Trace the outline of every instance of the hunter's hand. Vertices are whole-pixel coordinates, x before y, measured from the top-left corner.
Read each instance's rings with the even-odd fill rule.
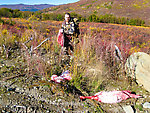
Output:
[[[60,32],[63,33],[65,31],[62,29],[60,29]]]

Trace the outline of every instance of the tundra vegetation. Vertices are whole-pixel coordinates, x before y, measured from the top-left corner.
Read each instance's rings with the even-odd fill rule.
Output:
[[[47,14],[40,15],[32,14],[28,12],[21,12],[17,10],[9,11],[12,18],[1,17],[0,34],[0,81],[9,82],[23,88],[44,87],[48,87],[50,92],[48,95],[50,95],[57,100],[66,98],[66,100],[70,101],[74,101],[78,103],[84,103],[84,107],[90,111],[105,112],[109,112],[111,109],[120,106],[117,104],[111,105],[89,100],[85,102],[79,101],[79,95],[92,95],[100,91],[121,90],[130,90],[140,95],[145,95],[149,98],[144,98],[136,100],[134,99],[129,99],[119,104],[121,105],[125,105],[129,104],[133,105],[137,110],[142,111],[141,103],[146,101],[150,101],[149,93],[140,86],[136,84],[135,80],[127,76],[126,75],[124,64],[125,64],[126,60],[132,53],[137,52],[144,52],[150,55],[150,28],[148,27],[114,24],[115,20],[111,19],[116,17],[109,15],[104,15],[111,18],[108,23],[97,23],[97,21],[101,22],[102,19],[98,18],[93,15],[89,16],[88,20],[92,22],[84,22],[82,17],[80,18],[83,22],[80,22],[80,31],[81,33],[79,37],[80,42],[75,49],[71,60],[68,56],[60,55],[61,48],[57,41],[57,35],[59,30],[61,26],[62,21],[46,20],[54,17]],[[72,80],[61,84],[58,84],[50,82],[50,79],[53,74],[60,75],[64,70],[69,70],[72,74]],[[115,45],[118,47],[121,53],[121,57],[118,57],[115,51]],[[7,88],[1,88],[1,94],[5,95],[7,93]],[[36,48],[39,44],[47,38],[49,39],[40,46],[41,47]],[[56,20],[62,20],[62,15],[57,15]],[[66,110],[70,111],[75,109],[67,107]],[[82,111],[83,108],[80,105],[77,109]],[[13,15],[17,15],[21,18],[13,18]],[[54,111],[57,111],[57,107],[56,107]],[[104,21],[108,21],[106,18]],[[137,19],[133,19],[134,22]],[[122,22],[122,24],[127,24],[123,22]],[[144,23],[140,24],[143,25]]]

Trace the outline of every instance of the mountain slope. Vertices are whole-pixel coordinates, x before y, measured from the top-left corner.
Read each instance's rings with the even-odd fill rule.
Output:
[[[13,5],[0,5],[0,8],[5,8],[18,9],[22,11],[36,11],[40,10],[54,6],[56,5],[46,4],[32,5],[19,4],[15,4]]]
[[[80,0],[80,1],[73,3],[62,5],[57,6],[48,8],[45,10],[43,10],[43,12],[48,13],[59,13],[70,12],[74,12],[80,14],[84,16],[87,16],[93,14],[93,13],[99,15],[108,14],[112,14],[118,17],[125,17],[134,18],[138,18],[142,19],[146,21],[146,24],[150,24],[150,0],[133,0],[135,1],[127,0],[93,0]]]

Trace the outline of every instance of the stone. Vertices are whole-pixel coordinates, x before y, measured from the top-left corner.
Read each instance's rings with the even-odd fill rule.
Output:
[[[15,92],[20,92],[20,89],[17,87],[15,90]]]
[[[150,103],[149,102],[145,102],[143,105],[143,108],[150,108]]]
[[[110,108],[108,112],[109,113],[125,113],[125,112],[122,107],[123,106],[117,106],[113,108]]]
[[[138,53],[133,53],[127,60],[125,66],[126,71],[127,75],[132,77],[133,79],[134,77],[139,85],[143,85],[143,86],[146,90],[150,92],[150,86],[149,88],[150,84],[150,56],[147,54],[143,52],[136,52]]]
[[[124,109],[125,113],[135,113],[133,109],[130,105],[126,106],[123,106],[123,111]]]
[[[0,53],[4,52],[3,51],[2,47],[0,47]]]

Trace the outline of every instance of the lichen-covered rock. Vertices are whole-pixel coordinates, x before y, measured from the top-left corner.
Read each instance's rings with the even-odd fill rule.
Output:
[[[135,113],[135,112],[131,106],[129,105],[125,106],[123,106],[123,111],[124,109],[125,113]]]
[[[145,102],[143,105],[143,108],[150,108],[150,103],[149,102]]]
[[[135,78],[138,83],[143,85],[145,89],[149,91],[150,93],[150,86],[149,88],[150,84],[150,56],[147,54],[143,52],[139,52],[132,54],[127,60],[125,65],[126,69],[127,75],[132,76],[130,77]]]

